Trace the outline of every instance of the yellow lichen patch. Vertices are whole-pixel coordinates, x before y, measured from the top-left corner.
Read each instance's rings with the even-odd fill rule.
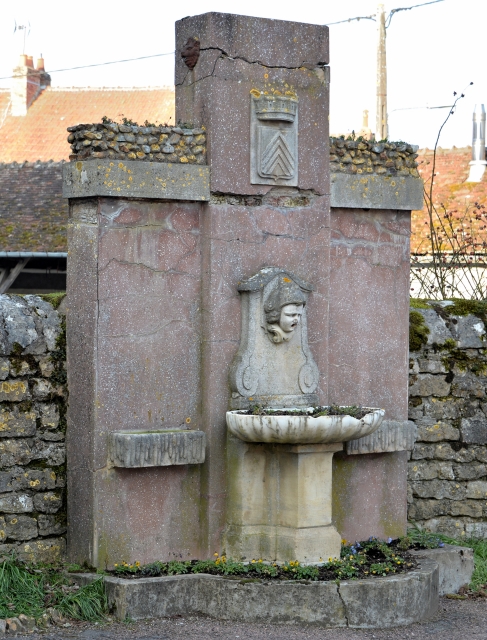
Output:
[[[261,93],[258,89],[254,88],[249,92],[256,98],[260,98]]]
[[[3,381],[1,384],[1,392],[4,393],[18,395],[25,393],[27,387],[25,383],[20,381],[14,382]]]

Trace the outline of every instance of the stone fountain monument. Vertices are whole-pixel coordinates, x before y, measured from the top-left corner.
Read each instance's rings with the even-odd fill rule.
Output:
[[[335,452],[343,450],[343,442],[369,435],[379,427],[384,414],[380,409],[369,413],[363,421],[347,416],[323,416],[319,418],[296,415],[296,410],[317,405],[319,374],[308,344],[307,319],[308,296],[314,287],[288,271],[277,267],[267,267],[238,285],[242,300],[242,332],[239,349],[234,359],[230,375],[232,393],[231,406],[240,409],[258,408],[256,416],[239,410],[227,412],[228,438],[228,487],[226,553],[231,557],[240,559],[263,558],[276,562],[285,562],[292,558],[306,563],[318,563],[324,558],[336,558],[340,556],[341,537],[332,523],[332,457]],[[281,410],[288,415],[265,415],[267,408]]]
[[[111,149],[65,165],[64,192],[70,204],[67,323],[69,402],[67,440],[68,462],[68,553],[72,561],[104,568],[116,563],[212,557],[215,551],[239,556],[316,561],[325,554],[337,555],[341,536],[349,540],[400,535],[405,531],[407,449],[413,446],[407,416],[410,209],[418,208],[418,199],[407,197],[413,178],[369,176],[365,165],[355,164],[356,174],[337,174],[330,183],[328,27],[219,13],[187,17],[176,24],[176,130],[171,132],[175,160],[115,158]],[[301,407],[331,403],[385,408],[387,419],[375,432],[352,440],[334,435],[335,440],[246,441],[226,429],[227,410],[244,410],[254,405]],[[206,162],[182,154],[193,142],[191,126],[206,135]]]

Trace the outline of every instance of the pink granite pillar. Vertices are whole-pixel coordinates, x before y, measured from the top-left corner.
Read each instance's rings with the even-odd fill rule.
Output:
[[[205,514],[205,536],[208,554],[219,550],[225,522],[226,474],[226,434],[225,415],[230,401],[229,368],[239,343],[241,327],[241,305],[237,288],[240,281],[253,275],[266,266],[283,267],[316,287],[308,302],[309,343],[321,374],[319,389],[320,401],[326,401],[327,369],[329,243],[328,74],[328,27],[216,13],[184,18],[176,24],[176,116],[179,121],[207,126],[212,199],[204,208],[201,227],[202,277],[202,390],[201,417],[208,441],[207,460],[202,469],[202,497],[201,512]],[[292,179],[277,181],[273,184],[255,184],[250,169],[254,151],[251,140],[251,101],[255,95],[291,97],[298,102],[299,115],[296,171]],[[195,53],[199,47],[199,58],[193,69],[188,68],[180,54]]]
[[[171,430],[177,430],[182,438],[201,428],[200,407],[200,281],[201,277],[199,232],[201,204],[194,202],[163,202],[150,198],[90,197],[70,200],[67,329],[69,402],[67,440],[68,470],[68,553],[70,560],[103,568],[125,561],[146,563],[157,560],[200,557],[206,547],[200,536],[200,464],[153,465],[153,459],[135,460],[134,468],[124,468],[110,458],[110,440],[114,434],[136,431],[149,436],[157,434],[171,438]],[[126,165],[135,175],[146,170],[147,163],[131,162]]]
[[[343,405],[357,404],[385,408],[387,418],[378,433],[346,446],[345,452],[334,455],[333,493],[333,515],[335,524],[344,539],[353,541],[366,539],[371,535],[383,538],[403,536],[406,528],[407,449],[412,447],[413,437],[412,425],[408,421],[409,242],[410,228],[410,210],[344,208],[331,209],[330,339],[329,344],[329,401]]]

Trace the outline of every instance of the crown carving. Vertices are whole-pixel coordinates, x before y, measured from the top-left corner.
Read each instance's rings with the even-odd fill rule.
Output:
[[[262,95],[258,98],[254,97],[255,107],[255,112],[259,120],[278,120],[290,122],[294,122],[296,115],[298,102],[297,98],[285,96],[267,95]]]

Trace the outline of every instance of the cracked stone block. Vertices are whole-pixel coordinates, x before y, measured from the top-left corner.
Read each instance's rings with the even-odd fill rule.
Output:
[[[205,448],[206,440],[205,433],[201,431],[181,430],[177,431],[166,431],[142,433],[132,432],[122,432],[110,434],[110,454],[113,465],[119,467],[145,467],[190,464],[202,464],[205,459]]]

